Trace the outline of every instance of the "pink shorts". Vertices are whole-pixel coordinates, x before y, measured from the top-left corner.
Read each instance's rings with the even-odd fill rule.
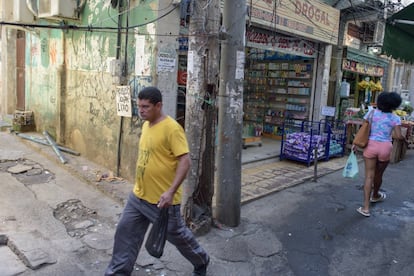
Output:
[[[388,141],[389,142],[382,142],[371,140],[370,139],[366,148],[365,148],[363,152],[363,156],[366,158],[376,158],[380,161],[389,161],[392,149],[392,143]]]

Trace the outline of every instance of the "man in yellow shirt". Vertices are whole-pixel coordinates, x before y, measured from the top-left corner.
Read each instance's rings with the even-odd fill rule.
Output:
[[[180,213],[181,191],[181,185],[189,170],[191,163],[188,144],[183,128],[172,118],[162,113],[162,94],[156,87],[146,87],[138,93],[138,106],[140,117],[145,120],[142,128],[142,132],[139,143],[139,150],[136,168],[136,179],[133,191],[129,197],[117,227],[115,235],[112,259],[104,275],[130,275],[132,271],[149,224],[154,222],[158,216],[161,208],[169,208],[169,216],[167,240],[176,246],[182,255],[194,265],[193,276],[206,275],[206,271],[209,260],[209,256],[196,240],[193,234],[186,226]]]

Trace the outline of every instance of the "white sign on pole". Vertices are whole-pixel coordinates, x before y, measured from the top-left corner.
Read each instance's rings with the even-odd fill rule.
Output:
[[[331,117],[335,116],[335,107],[325,106],[323,106],[322,109],[322,115],[325,116],[333,116]]]
[[[176,64],[176,59],[169,54],[167,53],[159,53],[158,57],[157,70],[158,73],[163,72],[173,72],[175,68]]]
[[[244,51],[237,51],[236,60],[236,65],[235,78],[236,80],[240,80],[244,79],[244,71],[245,59],[245,55]]]
[[[117,114],[118,116],[131,117],[132,117],[132,106],[131,97],[130,86],[117,86],[116,96],[116,100]]]

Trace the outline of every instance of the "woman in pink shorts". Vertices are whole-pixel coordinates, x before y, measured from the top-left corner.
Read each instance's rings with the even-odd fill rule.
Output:
[[[395,138],[398,139],[406,139],[401,133],[401,118],[392,112],[399,107],[402,101],[400,95],[394,92],[383,92],[378,96],[377,103],[377,108],[367,113],[364,117],[365,120],[371,120],[371,128],[368,145],[364,150],[363,154],[365,165],[364,198],[364,203],[363,207],[359,207],[357,211],[364,216],[369,217],[370,202],[378,202],[383,201],[386,197],[386,193],[379,191],[382,183],[383,174],[389,163],[392,147],[392,133],[394,130]]]

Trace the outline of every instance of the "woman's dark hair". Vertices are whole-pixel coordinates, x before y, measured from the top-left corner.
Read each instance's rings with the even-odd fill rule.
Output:
[[[389,113],[396,109],[401,105],[402,99],[400,95],[398,93],[394,92],[383,92],[381,93],[380,93],[377,99],[377,108],[383,112],[388,113]]]
[[[151,104],[157,104],[158,102],[162,102],[162,95],[159,89],[155,87],[146,87],[141,90],[138,95],[138,99],[142,100],[145,99],[145,100],[149,100]]]

